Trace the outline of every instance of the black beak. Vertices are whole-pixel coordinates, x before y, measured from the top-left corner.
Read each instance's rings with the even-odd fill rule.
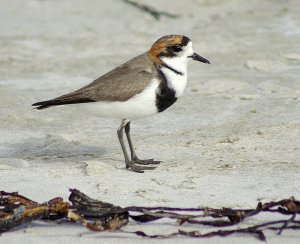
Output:
[[[195,53],[192,55],[188,57],[192,58],[193,60],[200,61],[201,62],[210,64],[209,60],[206,59]]]

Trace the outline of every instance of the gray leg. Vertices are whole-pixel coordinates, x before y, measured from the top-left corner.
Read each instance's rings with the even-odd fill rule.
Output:
[[[131,160],[136,163],[138,164],[145,165],[154,164],[158,164],[161,162],[159,161],[154,161],[153,159],[141,160],[138,158],[135,152],[132,141],[130,133],[130,122],[128,122],[125,126],[125,131],[128,142],[130,148],[131,154]]]
[[[125,143],[124,145],[123,132],[125,125],[129,122],[126,120],[122,120],[121,124],[117,131],[119,141],[124,155],[126,165],[127,167],[127,163],[131,162],[130,161],[127,153]]]
[[[129,157],[127,153],[126,148],[124,141],[123,136],[124,129],[127,124],[131,122],[128,120],[122,120],[121,124],[117,131],[119,141],[124,155],[126,166],[126,168],[130,168],[131,170],[135,172],[141,173],[145,172],[142,170],[150,170],[155,168],[153,167],[145,167],[136,165],[136,162],[132,161],[134,160],[129,160]]]

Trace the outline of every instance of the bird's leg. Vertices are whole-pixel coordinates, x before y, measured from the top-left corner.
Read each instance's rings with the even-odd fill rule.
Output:
[[[130,133],[130,122],[128,122],[125,126],[125,131],[128,142],[130,148],[131,154],[131,161],[136,163],[138,164],[145,165],[154,164],[158,164],[161,162],[159,161],[154,161],[153,159],[141,160],[138,158],[135,152],[132,141]]]
[[[124,131],[125,126],[131,121],[123,119],[125,120],[122,120],[121,124],[117,131],[119,141],[121,145],[122,150],[124,155],[126,166],[126,168],[130,168],[131,170],[135,172],[141,173],[145,172],[142,170],[150,170],[156,168],[154,167],[148,167],[136,165],[136,162],[132,160],[129,160],[129,156],[128,156],[126,148],[123,137]]]
[[[128,142],[130,149],[131,153],[131,157],[132,161],[133,161],[138,158],[135,152],[132,141],[130,133],[130,122],[128,122],[125,127],[125,131]]]
[[[124,155],[126,165],[126,167],[129,162],[130,162],[129,157],[127,153],[125,143],[124,145],[123,135],[123,131],[125,126],[128,121],[126,120],[122,120],[121,124],[117,131],[119,141]]]

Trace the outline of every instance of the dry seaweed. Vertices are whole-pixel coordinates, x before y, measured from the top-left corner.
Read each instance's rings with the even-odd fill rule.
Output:
[[[64,201],[60,198],[56,198],[42,204],[37,203],[14,192],[13,193],[9,193],[2,191],[0,193],[0,233],[8,230],[12,228],[31,221],[39,219],[45,220],[46,219],[52,220],[66,217],[69,210],[70,204]]]
[[[154,221],[164,218],[175,219],[180,227],[187,223],[199,228],[194,231],[185,231],[180,229],[176,232],[168,234],[149,235],[142,231],[135,231],[133,232],[123,231],[119,233],[128,233],[147,238],[168,238],[182,236],[194,238],[205,238],[217,236],[225,237],[234,234],[245,234],[253,236],[260,240],[265,241],[266,237],[263,231],[270,230],[274,231],[279,235],[285,230],[300,230],[300,221],[296,220],[296,216],[300,211],[300,202],[293,198],[285,199],[275,202],[271,201],[263,204],[259,202],[256,208],[252,209],[240,209],[224,208],[220,209],[208,208],[180,208],[158,207],[147,207],[131,206],[124,208],[108,203],[93,199],[76,189],[70,189],[69,202],[64,202],[62,198],[55,198],[47,202],[41,204],[31,200],[15,192],[10,193],[2,191],[0,193],[0,234],[22,224],[37,220],[67,220],[71,222],[79,222],[88,229],[94,231],[118,231],[129,222],[130,217],[134,221],[142,223]],[[239,224],[248,218],[258,215],[264,212],[272,214],[288,215],[292,217],[287,219],[272,221],[266,221],[260,224],[243,228],[239,228]],[[219,229],[202,233],[200,231],[200,226],[210,226]],[[232,226],[232,229],[224,228]]]

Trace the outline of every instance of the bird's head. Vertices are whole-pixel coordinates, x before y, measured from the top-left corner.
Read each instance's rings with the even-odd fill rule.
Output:
[[[188,60],[191,59],[205,63],[210,63],[208,60],[202,57],[193,51],[192,42],[188,37],[181,35],[168,35],[162,37],[155,42],[147,53],[152,60],[153,61],[158,64],[167,63],[174,63],[178,62],[183,63],[187,63]]]

